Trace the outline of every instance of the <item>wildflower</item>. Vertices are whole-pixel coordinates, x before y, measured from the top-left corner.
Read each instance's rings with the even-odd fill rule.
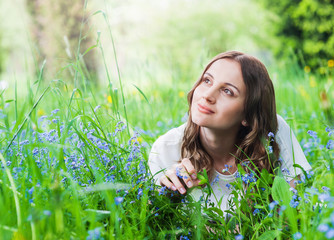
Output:
[[[334,141],[330,139],[327,144],[326,147],[326,148],[330,150],[334,148]]]
[[[314,174],[314,173],[311,169],[310,171],[306,171],[307,175],[307,177],[308,179],[312,177]]]
[[[30,195],[33,193],[34,189],[34,187],[33,187],[29,189],[28,192]]]
[[[43,213],[45,216],[51,216],[51,211],[47,210],[44,210]]]
[[[45,115],[45,111],[42,109],[38,109],[37,114],[39,116]]]
[[[101,231],[100,233],[101,228],[99,227],[96,228],[88,231],[88,237],[87,235],[86,240],[97,240],[100,239],[98,240],[102,239],[101,240],[105,238],[101,237]]]
[[[325,186],[323,186],[322,189],[323,190],[326,192],[327,192],[331,189]]]
[[[309,130],[307,132],[311,137],[316,138],[317,138],[317,133],[315,131]]]
[[[274,133],[270,132],[268,134],[269,139],[270,138],[274,138],[275,137]]]
[[[329,59],[331,60],[328,60],[328,67],[330,68],[334,67],[334,60],[333,59]]]
[[[330,200],[330,195],[327,193],[323,193],[325,194],[320,194],[318,197],[318,199],[322,202],[326,202]]]
[[[212,185],[216,184],[217,182],[218,184],[219,179],[219,175],[217,175],[212,182]]]
[[[235,240],[243,240],[244,238],[245,237],[241,234],[239,234],[235,236]]]
[[[273,210],[276,205],[278,205],[278,202],[276,201],[274,201],[269,204],[269,209],[272,210]]]
[[[115,204],[118,205],[122,203],[124,199],[123,197],[115,197],[114,201],[115,199]]]
[[[268,146],[268,152],[269,154],[273,153],[273,147],[272,146]]]
[[[143,191],[141,187],[140,189],[139,187],[137,196],[138,198],[143,195]]]
[[[305,66],[304,69],[305,72],[308,73],[311,71],[310,67],[309,66]]]
[[[327,231],[326,236],[329,240],[330,239],[334,237],[334,230],[332,227],[331,229]]]
[[[302,238],[302,234],[300,232],[296,232],[293,236],[293,239],[301,239]]]
[[[286,206],[284,205],[283,204],[279,210],[279,212],[280,216],[283,212],[284,211],[286,210]]]
[[[94,112],[95,112],[102,107],[99,105],[94,108]]]
[[[107,101],[111,104],[112,104],[112,99],[110,95],[107,97]]]
[[[320,225],[319,225],[317,229],[318,229],[319,232],[327,232],[329,230],[329,226],[326,224],[322,224]]]
[[[166,187],[167,186],[165,186],[161,188],[159,192],[159,195],[166,195],[167,192]]]
[[[183,98],[185,95],[184,91],[180,91],[178,94],[180,98]]]
[[[299,205],[299,201],[297,201],[291,200],[290,205],[291,207],[295,208]]]
[[[326,127],[325,131],[329,133],[328,134],[329,137],[333,135],[334,133],[334,129],[329,127]]]
[[[230,190],[232,186],[228,183],[227,182],[226,187]]]
[[[60,110],[58,109],[56,109],[51,112],[51,116],[55,114]]]
[[[253,211],[253,215],[255,215],[259,213],[260,211],[260,209],[256,209]]]
[[[35,157],[39,152],[38,148],[36,148],[38,147],[34,148],[32,152]]]

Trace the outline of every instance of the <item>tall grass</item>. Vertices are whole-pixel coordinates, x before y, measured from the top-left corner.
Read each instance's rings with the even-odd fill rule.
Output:
[[[259,176],[244,173],[239,167],[240,177],[233,185],[234,190],[230,210],[224,213],[218,208],[207,201],[205,196],[210,193],[210,186],[198,190],[203,191],[203,199],[195,202],[190,195],[182,196],[155,185],[147,165],[147,158],[151,145],[157,137],[185,121],[187,109],[186,95],[195,79],[193,74],[203,67],[200,61],[189,66],[187,72],[180,72],[178,67],[172,64],[137,70],[146,83],[133,85],[126,83],[119,71],[115,80],[108,75],[109,67],[105,64],[108,85],[97,88],[90,86],[71,89],[62,81],[53,81],[47,86],[41,83],[42,73],[35,83],[27,85],[27,93],[24,97],[17,94],[17,89],[1,91],[0,112],[1,169],[0,174],[0,238],[5,239],[200,239],[329,239],[334,237],[334,188],[333,143],[334,131],[331,119],[333,115],[333,69],[328,67],[328,74],[321,76],[310,73],[294,62],[288,65],[272,67],[270,71],[276,88],[278,113],[286,119],[296,134],[313,169],[298,181],[296,189],[291,189],[280,173],[275,179],[265,171]],[[76,75],[84,79],[85,71],[83,67],[75,67]],[[156,76],[163,76],[168,79],[168,83],[156,81]],[[103,46],[97,41],[103,59]],[[205,171],[200,177],[206,182]],[[79,62],[71,66],[81,66]],[[248,191],[243,191],[246,183]],[[116,47],[114,54],[117,63]]]

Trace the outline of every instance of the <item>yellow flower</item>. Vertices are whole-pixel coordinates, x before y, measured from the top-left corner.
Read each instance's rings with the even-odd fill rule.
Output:
[[[138,137],[137,139],[140,144],[144,141],[143,140],[142,137]]]
[[[311,69],[310,68],[309,66],[305,66],[304,69],[305,72],[308,73],[309,73]]]
[[[310,82],[309,80],[310,87],[314,88],[315,87],[317,86],[317,82],[315,80],[313,76],[311,77],[310,78]]]
[[[328,60],[328,67],[332,68],[333,66],[334,68],[334,60],[333,59],[329,59],[331,60]]]
[[[42,116],[46,114],[44,110],[42,109],[38,109],[37,114],[38,116]]]
[[[320,67],[319,70],[321,74],[325,74],[326,73],[326,69],[324,67]]]
[[[184,91],[180,91],[178,94],[180,98],[183,98],[185,95]]]
[[[107,100],[111,105],[112,103],[112,99],[110,95],[108,95]]]
[[[299,86],[298,89],[298,90],[302,97],[306,98],[307,99],[311,98],[310,97],[309,94],[308,94],[303,86]]]

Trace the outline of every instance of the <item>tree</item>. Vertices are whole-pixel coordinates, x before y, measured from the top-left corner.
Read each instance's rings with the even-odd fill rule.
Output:
[[[76,61],[76,59],[81,59],[88,73],[96,74],[96,59],[93,51],[88,52],[82,59],[79,54],[83,54],[87,49],[96,43],[91,33],[86,11],[85,0],[71,0],[73,1],[61,0],[56,1],[48,0],[27,0],[26,5],[31,17],[31,32],[33,40],[35,44],[36,62],[39,69],[45,59],[46,63],[45,71],[48,77],[63,77],[66,82],[73,82],[74,71],[73,68],[63,68]],[[64,71],[59,70],[64,69]]]

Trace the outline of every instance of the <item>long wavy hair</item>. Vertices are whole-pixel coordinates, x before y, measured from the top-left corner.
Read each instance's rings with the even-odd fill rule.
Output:
[[[237,51],[229,51],[218,55],[211,60],[205,68],[199,79],[194,85],[187,96],[189,107],[188,113],[189,117],[185,129],[181,149],[181,159],[185,158],[189,158],[198,172],[206,168],[210,180],[214,172],[214,165],[212,157],[206,152],[201,143],[200,138],[200,126],[192,122],[191,108],[194,92],[196,88],[203,80],[203,76],[215,61],[222,59],[227,59],[232,60],[240,64],[242,75],[246,88],[246,95],[244,107],[245,120],[248,122],[246,127],[240,123],[240,127],[235,145],[237,146],[237,150],[234,155],[236,164],[241,164],[246,172],[254,171],[258,172],[265,168],[272,173],[279,155],[279,148],[277,143],[267,138],[270,133],[276,134],[278,128],[274,88],[266,68],[263,63],[254,57]],[[272,153],[268,154],[268,145]]]

